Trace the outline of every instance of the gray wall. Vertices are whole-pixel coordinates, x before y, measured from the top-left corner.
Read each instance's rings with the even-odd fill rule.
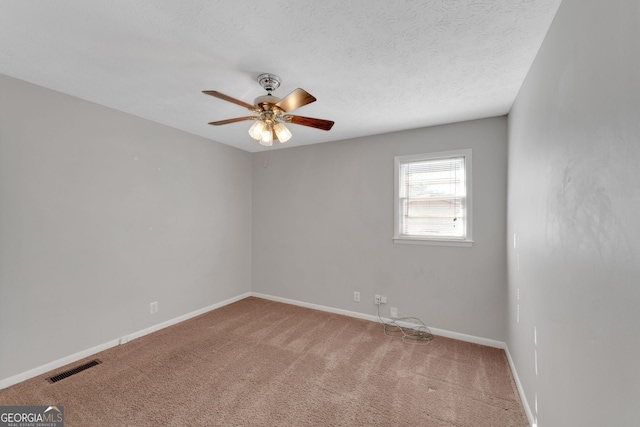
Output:
[[[251,154],[100,106],[0,75],[0,380],[38,366],[250,291],[251,237]],[[159,313],[149,315],[149,302],[159,301]]]
[[[509,198],[508,233],[509,299],[508,344],[529,403],[541,426],[632,426],[640,423],[640,368],[640,229],[638,222],[640,202],[640,1],[564,0],[509,117]],[[519,238],[519,248],[513,245],[514,232]]]
[[[505,340],[506,298],[506,251],[505,247],[506,197],[507,125],[505,117],[488,119],[323,144],[304,146],[254,154],[253,167],[253,291],[279,297],[367,314],[375,315],[374,294],[387,295],[389,302],[382,313],[388,316],[388,306],[398,307],[401,314],[418,317],[433,327],[500,341]],[[394,156],[457,149],[473,148],[474,228],[475,245],[471,248],[393,244],[393,176]],[[353,291],[361,292],[361,303],[353,302]]]

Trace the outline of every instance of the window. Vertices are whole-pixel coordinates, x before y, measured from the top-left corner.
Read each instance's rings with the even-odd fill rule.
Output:
[[[465,246],[472,246],[472,234],[471,149],[445,152],[395,157],[395,224],[394,241],[398,243],[410,243]]]

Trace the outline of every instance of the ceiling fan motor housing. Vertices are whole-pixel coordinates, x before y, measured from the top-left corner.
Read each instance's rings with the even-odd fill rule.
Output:
[[[279,102],[280,98],[267,94],[269,95],[258,96],[254,101],[254,105],[260,108],[264,111],[269,111],[273,109],[273,106]]]

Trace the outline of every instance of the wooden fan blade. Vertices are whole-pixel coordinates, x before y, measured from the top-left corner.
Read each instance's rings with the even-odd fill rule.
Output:
[[[222,125],[243,121],[250,120],[254,120],[258,118],[257,116],[247,116],[245,117],[241,117],[229,119],[218,121],[208,123],[208,124],[213,125]]]
[[[255,107],[254,106],[237,99],[228,96],[216,91],[201,91],[205,94],[233,103],[246,108],[252,111]]]
[[[331,129],[335,122],[332,121],[314,118],[305,117],[301,116],[287,115],[283,117],[286,122],[315,128],[327,131]]]
[[[301,88],[296,89],[274,105],[279,108],[285,112],[289,112],[308,104],[316,101],[316,98]]]

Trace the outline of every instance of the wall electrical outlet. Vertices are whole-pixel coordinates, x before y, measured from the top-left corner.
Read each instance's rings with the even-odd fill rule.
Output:
[[[356,302],[360,302],[360,292],[354,291],[353,298],[354,301]]]
[[[375,305],[380,305],[381,301],[381,296],[377,294],[376,293],[374,301]]]
[[[151,302],[150,305],[150,314],[153,314],[158,312],[158,303],[157,301],[155,302]]]
[[[398,309],[395,307],[391,307],[390,310],[390,316],[393,320],[394,319],[398,318]]]

